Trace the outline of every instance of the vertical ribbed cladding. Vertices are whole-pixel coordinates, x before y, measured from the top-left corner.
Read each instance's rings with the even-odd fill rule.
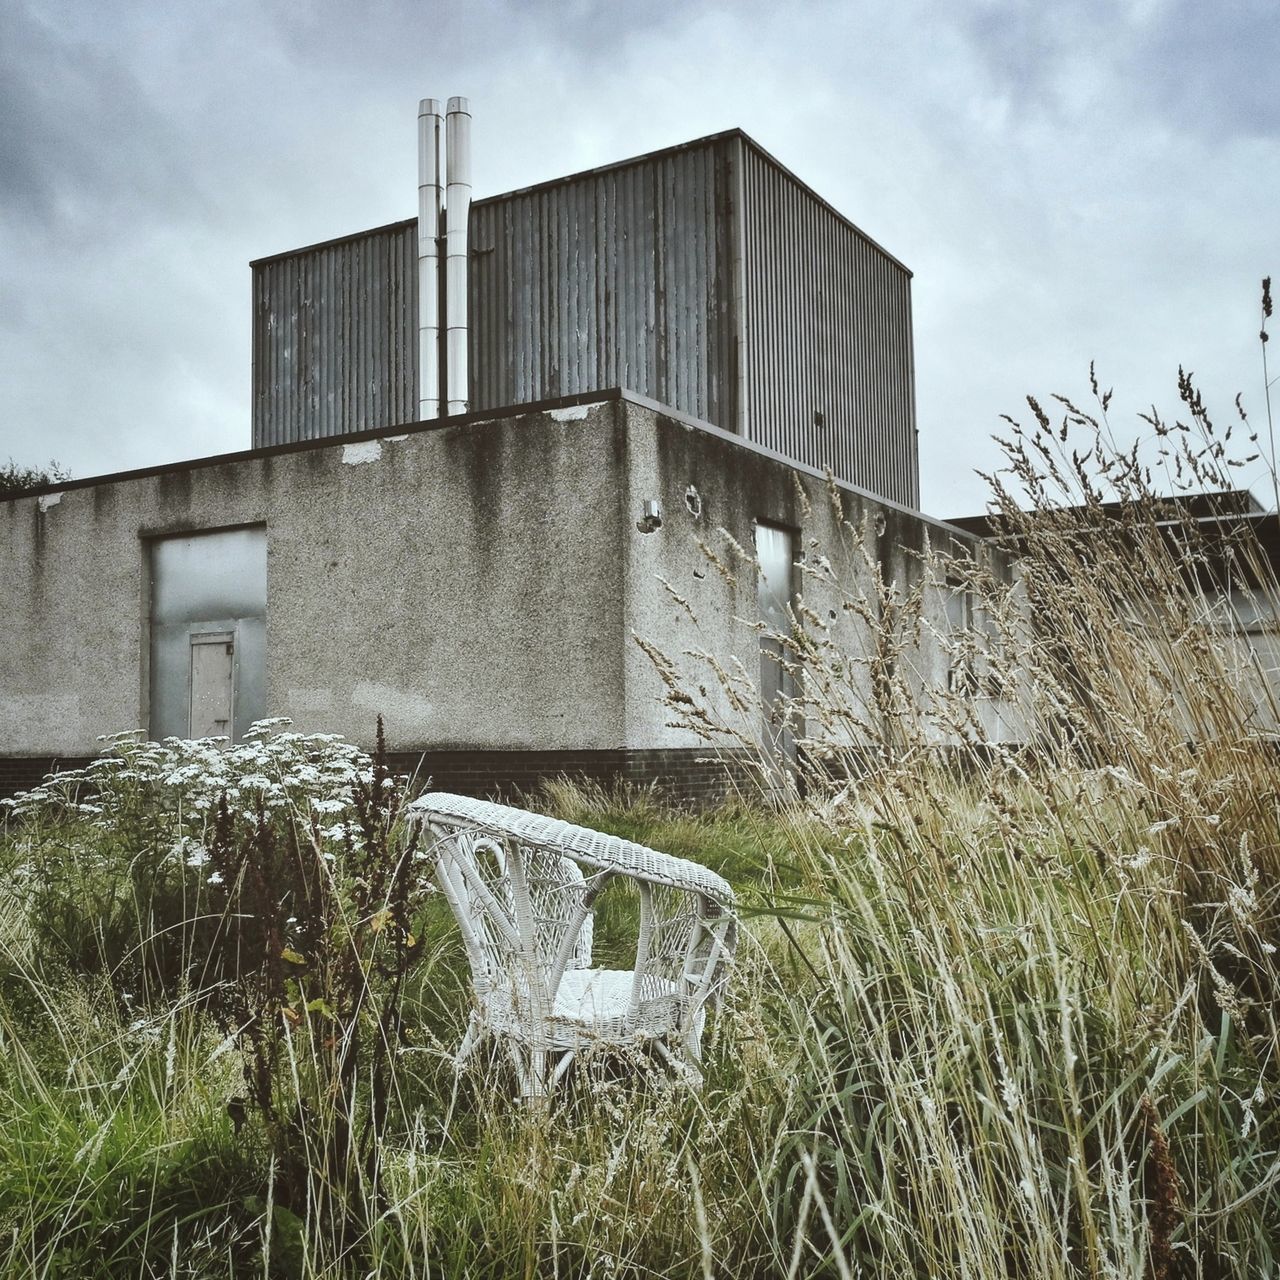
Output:
[[[476,202],[472,207],[471,312],[470,350],[473,408],[492,408],[621,385],[730,430],[737,430],[733,283],[734,203],[730,154],[735,137],[720,137],[557,183]]]
[[[467,355],[471,408],[490,409],[617,387],[628,388],[909,506],[918,504],[909,273],[740,133],[711,138],[569,179],[476,202],[470,208]],[[254,446],[260,446],[391,425],[418,417],[417,223],[407,222],[254,264]]]
[[[416,220],[253,264],[253,447],[345,434],[416,419],[417,412],[417,241]]]
[[[915,431],[909,273],[753,144],[744,139],[745,271],[747,334],[746,378],[752,440],[911,507],[918,503],[918,461]]]

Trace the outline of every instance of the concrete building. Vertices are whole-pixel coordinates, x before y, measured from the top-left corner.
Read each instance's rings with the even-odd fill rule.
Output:
[[[831,554],[849,576],[877,572],[904,586],[919,579],[926,544],[979,541],[918,512],[908,273],[736,131],[570,179],[472,204],[449,187],[453,209],[468,209],[464,312],[429,270],[431,253],[453,242],[430,235],[415,273],[410,252],[427,217],[254,263],[254,448],[241,453],[63,484],[1,503],[0,785],[9,791],[96,753],[98,735],[140,727],[154,736],[241,735],[255,718],[289,716],[300,731],[334,732],[370,745],[378,713],[401,763],[420,766],[440,786],[474,792],[528,785],[551,773],[659,782],[678,797],[705,798],[723,789],[725,770],[696,735],[672,725],[648,642],[726,719],[751,717],[706,681],[703,655],[762,679],[766,713],[783,691],[755,624],[797,597],[806,561]],[[865,651],[867,626],[812,581],[803,600],[833,643]],[[947,658],[924,636],[913,656],[922,683],[947,681]],[[715,548],[745,548],[747,570],[734,576],[714,571]],[[941,629],[952,616],[943,582],[929,604]],[[785,759],[793,745],[761,722],[758,736]],[[862,532],[859,554],[838,550],[851,527]],[[843,504],[844,527],[830,506],[831,484]],[[422,303],[436,287],[444,292],[438,311]],[[418,414],[430,389],[435,415]]]

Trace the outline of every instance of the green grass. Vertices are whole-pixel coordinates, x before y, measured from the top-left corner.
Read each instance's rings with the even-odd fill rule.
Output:
[[[385,1185],[359,1240],[337,1239],[301,1205],[274,1202],[271,1145],[252,1113],[237,1133],[226,1104],[242,1090],[237,1056],[193,999],[160,997],[145,1011],[129,1007],[109,975],[53,971],[11,903],[0,1006],[0,1118],[8,1144],[0,1178],[0,1274],[62,1276],[277,1274],[460,1276],[623,1275],[1147,1275],[1153,1264],[1153,1204],[1173,1200],[1164,1242],[1182,1275],[1271,1274],[1280,1202],[1273,1011],[1247,995],[1241,972],[1226,973],[1221,939],[1260,965],[1276,932],[1273,899],[1248,907],[1244,875],[1222,884],[1218,914],[1201,902],[1195,941],[1178,883],[1185,851],[1163,830],[1145,862],[1151,815],[1140,789],[1111,778],[1083,829],[1051,814],[1055,798],[1023,783],[1003,789],[998,802],[1038,839],[1020,852],[991,837],[992,782],[919,771],[910,790],[898,779],[867,787],[844,819],[736,808],[691,819],[633,797],[555,786],[541,797],[545,809],[720,866],[758,908],[784,897],[788,910],[751,914],[725,1009],[709,1031],[708,1085],[700,1096],[670,1086],[659,1072],[609,1060],[586,1064],[546,1116],[514,1105],[502,1063],[484,1059],[457,1079],[445,1058],[464,1026],[468,993],[457,937],[438,898],[428,899],[418,926],[430,942],[415,974],[408,1041],[396,1068],[396,1112],[384,1142]],[[29,858],[38,839],[71,851],[75,823],[10,827],[7,858]],[[623,910],[601,919],[602,951],[623,950],[634,922]],[[1115,836],[1105,865],[1088,849],[1088,824],[1102,819]]]

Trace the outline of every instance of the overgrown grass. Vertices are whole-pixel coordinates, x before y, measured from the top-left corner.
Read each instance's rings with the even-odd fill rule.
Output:
[[[1280,1270],[1280,1004],[1280,763],[1266,687],[1223,613],[1219,527],[1192,526],[1155,494],[1136,457],[1108,448],[1106,420],[1066,406],[1011,434],[1010,477],[1042,512],[1031,519],[1001,486],[995,504],[1023,565],[1016,582],[984,563],[924,559],[917,584],[878,581],[852,521],[843,546],[805,560],[806,594],[840,592],[871,631],[861,654],[840,647],[803,600],[778,649],[803,678],[792,714],[802,744],[806,789],[693,817],[668,810],[654,796],[555,783],[529,803],[716,867],[739,889],[746,924],[724,1009],[708,1028],[706,1088],[693,1095],[641,1060],[598,1057],[574,1068],[549,1112],[521,1108],[500,1059],[481,1055],[459,1076],[450,1065],[470,1001],[462,951],[442,901],[395,878],[412,855],[372,762],[334,741],[282,734],[224,753],[203,745],[121,745],[86,785],[55,783],[10,812],[0,848],[0,1271],[7,1275],[1108,1277],[1275,1276]],[[307,867],[263,897],[254,919],[275,922],[284,965],[226,922],[239,900],[211,878],[285,854]],[[1161,423],[1153,438],[1210,488],[1229,457],[1188,381],[1189,426]],[[978,603],[971,631],[930,635],[930,577],[963,578]],[[269,1106],[246,1088],[262,1051],[211,985],[251,981],[259,1003],[241,1010],[271,1041]],[[1242,529],[1232,568],[1274,609],[1274,587]],[[599,919],[598,954],[622,954],[636,920],[617,904]],[[995,690],[1018,717],[1020,741],[1001,742],[974,705]],[[966,678],[926,684],[928,646],[941,651]],[[374,1133],[378,1159],[353,1161],[331,1147]],[[699,728],[741,746],[743,721]],[[224,794],[242,824],[218,817]]]

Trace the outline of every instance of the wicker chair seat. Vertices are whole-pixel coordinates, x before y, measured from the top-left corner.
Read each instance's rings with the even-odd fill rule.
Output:
[[[525,1045],[560,1053],[582,1050],[597,1043],[639,1042],[656,1036],[673,1037],[680,1033],[683,1004],[675,984],[657,978],[652,984],[656,990],[642,998],[634,1013],[629,1009],[635,974],[629,970],[578,969],[566,971],[559,985],[551,1011],[542,1018],[535,1017],[526,993],[517,993],[507,984],[490,990],[483,999],[483,1019],[492,1033],[510,1037]]]

